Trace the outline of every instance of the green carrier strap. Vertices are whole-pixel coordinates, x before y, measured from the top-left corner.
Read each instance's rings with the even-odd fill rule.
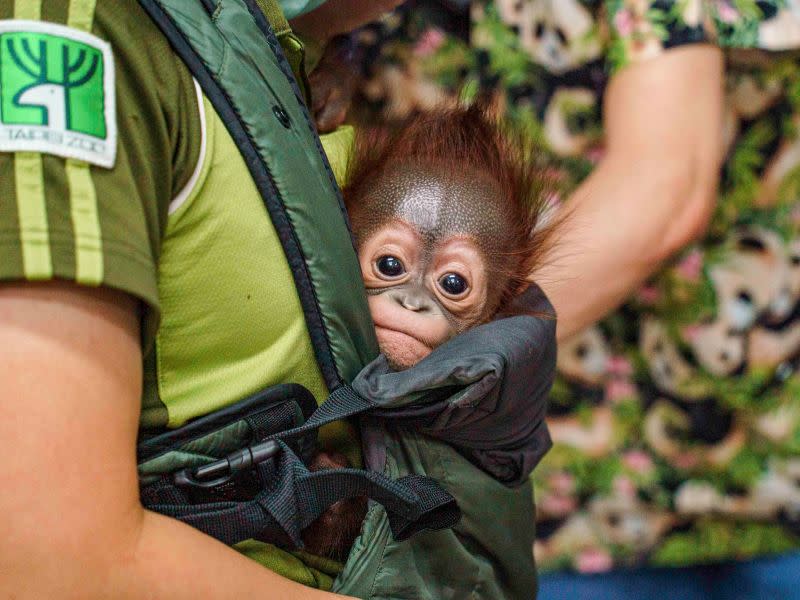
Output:
[[[310,87],[307,80],[306,70],[306,53],[304,44],[299,40],[292,30],[281,8],[275,0],[255,0],[258,6],[266,17],[272,30],[279,41],[285,56],[291,67],[306,104],[311,105]]]
[[[278,235],[294,280],[318,363],[329,391],[350,380],[379,353],[341,196],[300,91],[280,45],[255,0],[139,0],[141,4],[190,71],[227,128],[242,155]]]
[[[337,500],[364,494],[384,505],[397,540],[421,530],[451,527],[461,516],[452,497],[432,480],[415,474],[395,480],[378,473],[348,468],[311,474],[304,464],[320,425],[364,412],[372,406],[346,385],[378,351],[341,197],[298,87],[277,38],[260,7],[265,7],[275,20],[277,14],[265,0],[139,0],[191,72],[225,124],[242,155],[280,239],[292,273],[318,363],[331,395],[304,425],[308,410],[298,412],[296,398],[306,396],[295,387],[276,386],[240,403],[171,432],[139,441],[140,486],[142,501],[148,508],[178,518],[230,544],[252,537],[290,548],[301,547],[300,531]],[[210,464],[180,465],[180,456],[185,456],[204,439],[212,439],[221,430],[251,431],[244,444],[229,449],[229,455],[211,456]]]
[[[273,0],[255,0],[258,6],[266,17],[273,32],[279,40],[286,34],[292,31],[290,26],[280,6]]]

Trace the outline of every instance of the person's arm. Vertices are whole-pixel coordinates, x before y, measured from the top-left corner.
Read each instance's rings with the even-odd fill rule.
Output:
[[[138,306],[129,295],[102,288],[85,288],[64,281],[45,284],[11,283],[0,286],[0,441],[3,477],[0,493],[0,598],[67,598],[232,599],[305,599],[338,597],[291,582],[194,529],[175,520],[146,511],[139,502],[135,454],[141,380]]]
[[[320,133],[330,133],[345,121],[360,74],[359,58],[353,51],[352,42],[345,37],[360,27],[377,19],[400,4],[402,0],[373,0],[366,2],[359,0],[329,0],[318,8],[291,20],[291,26],[294,32],[301,37],[306,46],[306,65],[310,70],[308,77],[312,100],[310,108]]]
[[[310,12],[292,19],[290,23],[293,31],[299,35],[305,40],[311,40],[322,48],[335,36],[348,33],[367,23],[377,20],[385,13],[392,10],[401,4],[403,0],[372,0],[368,1],[360,0],[327,0],[324,4]]]
[[[721,157],[721,131],[723,92],[723,59],[719,49],[706,45],[695,45],[669,50],[657,58],[623,68],[609,83],[605,98],[603,119],[607,145],[604,159],[564,205],[569,213],[550,261],[531,277],[546,291],[558,314],[558,337],[563,340],[601,318],[624,301],[661,263],[702,234],[713,211]]]

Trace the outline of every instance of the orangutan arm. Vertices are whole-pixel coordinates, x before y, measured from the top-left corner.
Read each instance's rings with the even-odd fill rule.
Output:
[[[663,262],[703,233],[714,208],[721,156],[723,65],[722,54],[716,47],[697,45],[675,49],[647,62],[626,67],[612,77],[606,93],[603,118],[607,144],[604,159],[564,205],[572,212],[564,225],[550,261],[531,276],[544,289],[558,312],[558,338],[563,340],[601,318],[622,303]]]

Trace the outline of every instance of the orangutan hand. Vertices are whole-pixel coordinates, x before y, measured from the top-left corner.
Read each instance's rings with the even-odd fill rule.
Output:
[[[367,499],[364,495],[338,501],[306,528],[302,533],[302,537],[306,551],[317,556],[324,556],[341,562],[345,561],[356,538],[359,534],[367,511]],[[319,452],[313,459],[310,466],[310,471],[315,471],[347,467],[351,466],[345,456],[336,452]]]
[[[334,130],[345,121],[359,78],[358,67],[353,62],[349,52],[344,46],[347,42],[339,43],[334,39],[327,47],[320,61],[308,78],[310,86],[312,101],[311,111],[314,117],[319,133],[327,133]]]

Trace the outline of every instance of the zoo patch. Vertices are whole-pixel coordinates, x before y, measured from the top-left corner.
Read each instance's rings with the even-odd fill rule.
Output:
[[[77,159],[108,168],[114,166],[117,140],[113,55],[109,44],[93,35],[56,24],[21,20],[1,20],[0,25],[0,151],[33,151]]]

